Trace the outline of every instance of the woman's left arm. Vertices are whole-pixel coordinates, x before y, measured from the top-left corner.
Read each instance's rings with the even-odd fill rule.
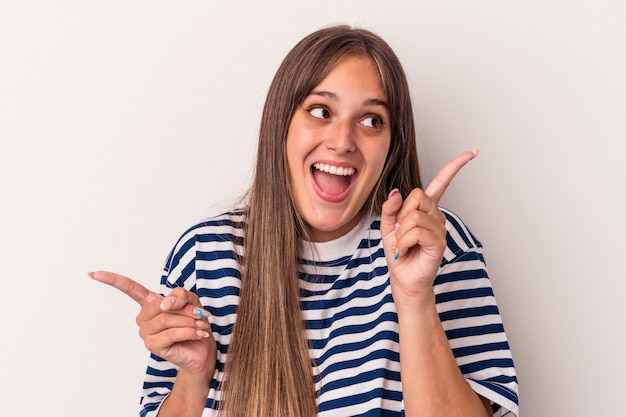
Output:
[[[434,294],[425,295],[418,300],[405,298],[399,291],[393,291],[393,296],[398,310],[401,376],[406,416],[446,416],[483,417],[492,415],[490,402],[476,394],[462,375],[456,362],[435,307]]]
[[[401,375],[406,416],[446,416],[483,417],[492,415],[489,401],[476,394],[462,375],[456,362],[436,309],[433,285],[446,245],[445,217],[436,205],[454,176],[469,160],[476,156],[476,152],[467,152],[454,158],[437,176],[425,192],[417,188],[404,200],[397,190],[392,191],[382,209],[381,228],[386,257],[388,262],[392,292],[398,315],[400,339],[400,353]]]

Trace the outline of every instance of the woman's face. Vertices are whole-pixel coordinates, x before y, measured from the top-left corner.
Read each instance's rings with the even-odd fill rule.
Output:
[[[310,238],[314,241],[328,241],[344,235],[358,223],[363,214],[363,207],[382,172],[391,141],[390,118],[386,96],[376,68],[370,59],[359,57],[346,57],[316,86],[296,109],[290,122],[287,136],[286,145],[291,187],[293,191],[296,208],[308,226]]]

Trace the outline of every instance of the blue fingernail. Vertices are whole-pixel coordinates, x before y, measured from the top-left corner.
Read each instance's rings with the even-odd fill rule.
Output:
[[[199,317],[205,319],[203,318],[208,318],[208,316],[204,313],[202,309],[197,309],[196,312]]]
[[[398,260],[400,255],[399,250],[398,252],[394,253],[394,260]]]

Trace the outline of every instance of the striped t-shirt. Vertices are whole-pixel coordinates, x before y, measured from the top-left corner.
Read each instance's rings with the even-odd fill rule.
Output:
[[[313,370],[318,392],[318,413],[320,417],[341,416],[404,416],[400,374],[398,320],[389,282],[389,276],[380,233],[379,216],[365,216],[357,226],[347,234],[333,241],[320,243],[303,242],[301,260],[302,313],[315,366]],[[517,379],[509,347],[485,265],[480,244],[457,216],[443,209],[447,219],[447,246],[434,287],[438,312],[456,360],[463,375],[476,392],[492,401],[495,416],[515,417],[518,413]],[[182,287],[197,294],[205,309],[211,313],[211,326],[217,345],[217,364],[203,417],[216,416],[220,394],[219,389],[239,299],[240,277],[238,255],[242,255],[244,214],[233,211],[200,223],[185,232],[169,255],[161,282],[161,294],[166,295],[173,287]],[[153,417],[172,388],[176,375],[176,366],[151,354],[141,400],[141,417]]]

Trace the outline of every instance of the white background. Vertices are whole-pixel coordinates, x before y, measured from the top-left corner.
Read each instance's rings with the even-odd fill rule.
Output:
[[[185,227],[232,204],[250,181],[261,109],[269,82],[282,57],[301,37],[327,24],[344,23],[366,27],[382,35],[398,53],[408,72],[422,134],[417,145],[426,181],[457,152],[480,147],[483,153],[462,172],[445,197],[444,205],[461,215],[485,245],[488,264],[517,365],[523,416],[624,416],[621,403],[626,392],[624,350],[626,223],[626,7],[622,1],[378,1],[360,0],[293,2],[270,0],[258,2],[131,0],[85,1],[3,0],[0,4],[0,246],[2,289],[0,296],[0,416],[135,416],[147,356],[133,320],[139,308],[122,294],[88,279],[87,271],[104,268],[126,274],[155,289],[166,254]]]

